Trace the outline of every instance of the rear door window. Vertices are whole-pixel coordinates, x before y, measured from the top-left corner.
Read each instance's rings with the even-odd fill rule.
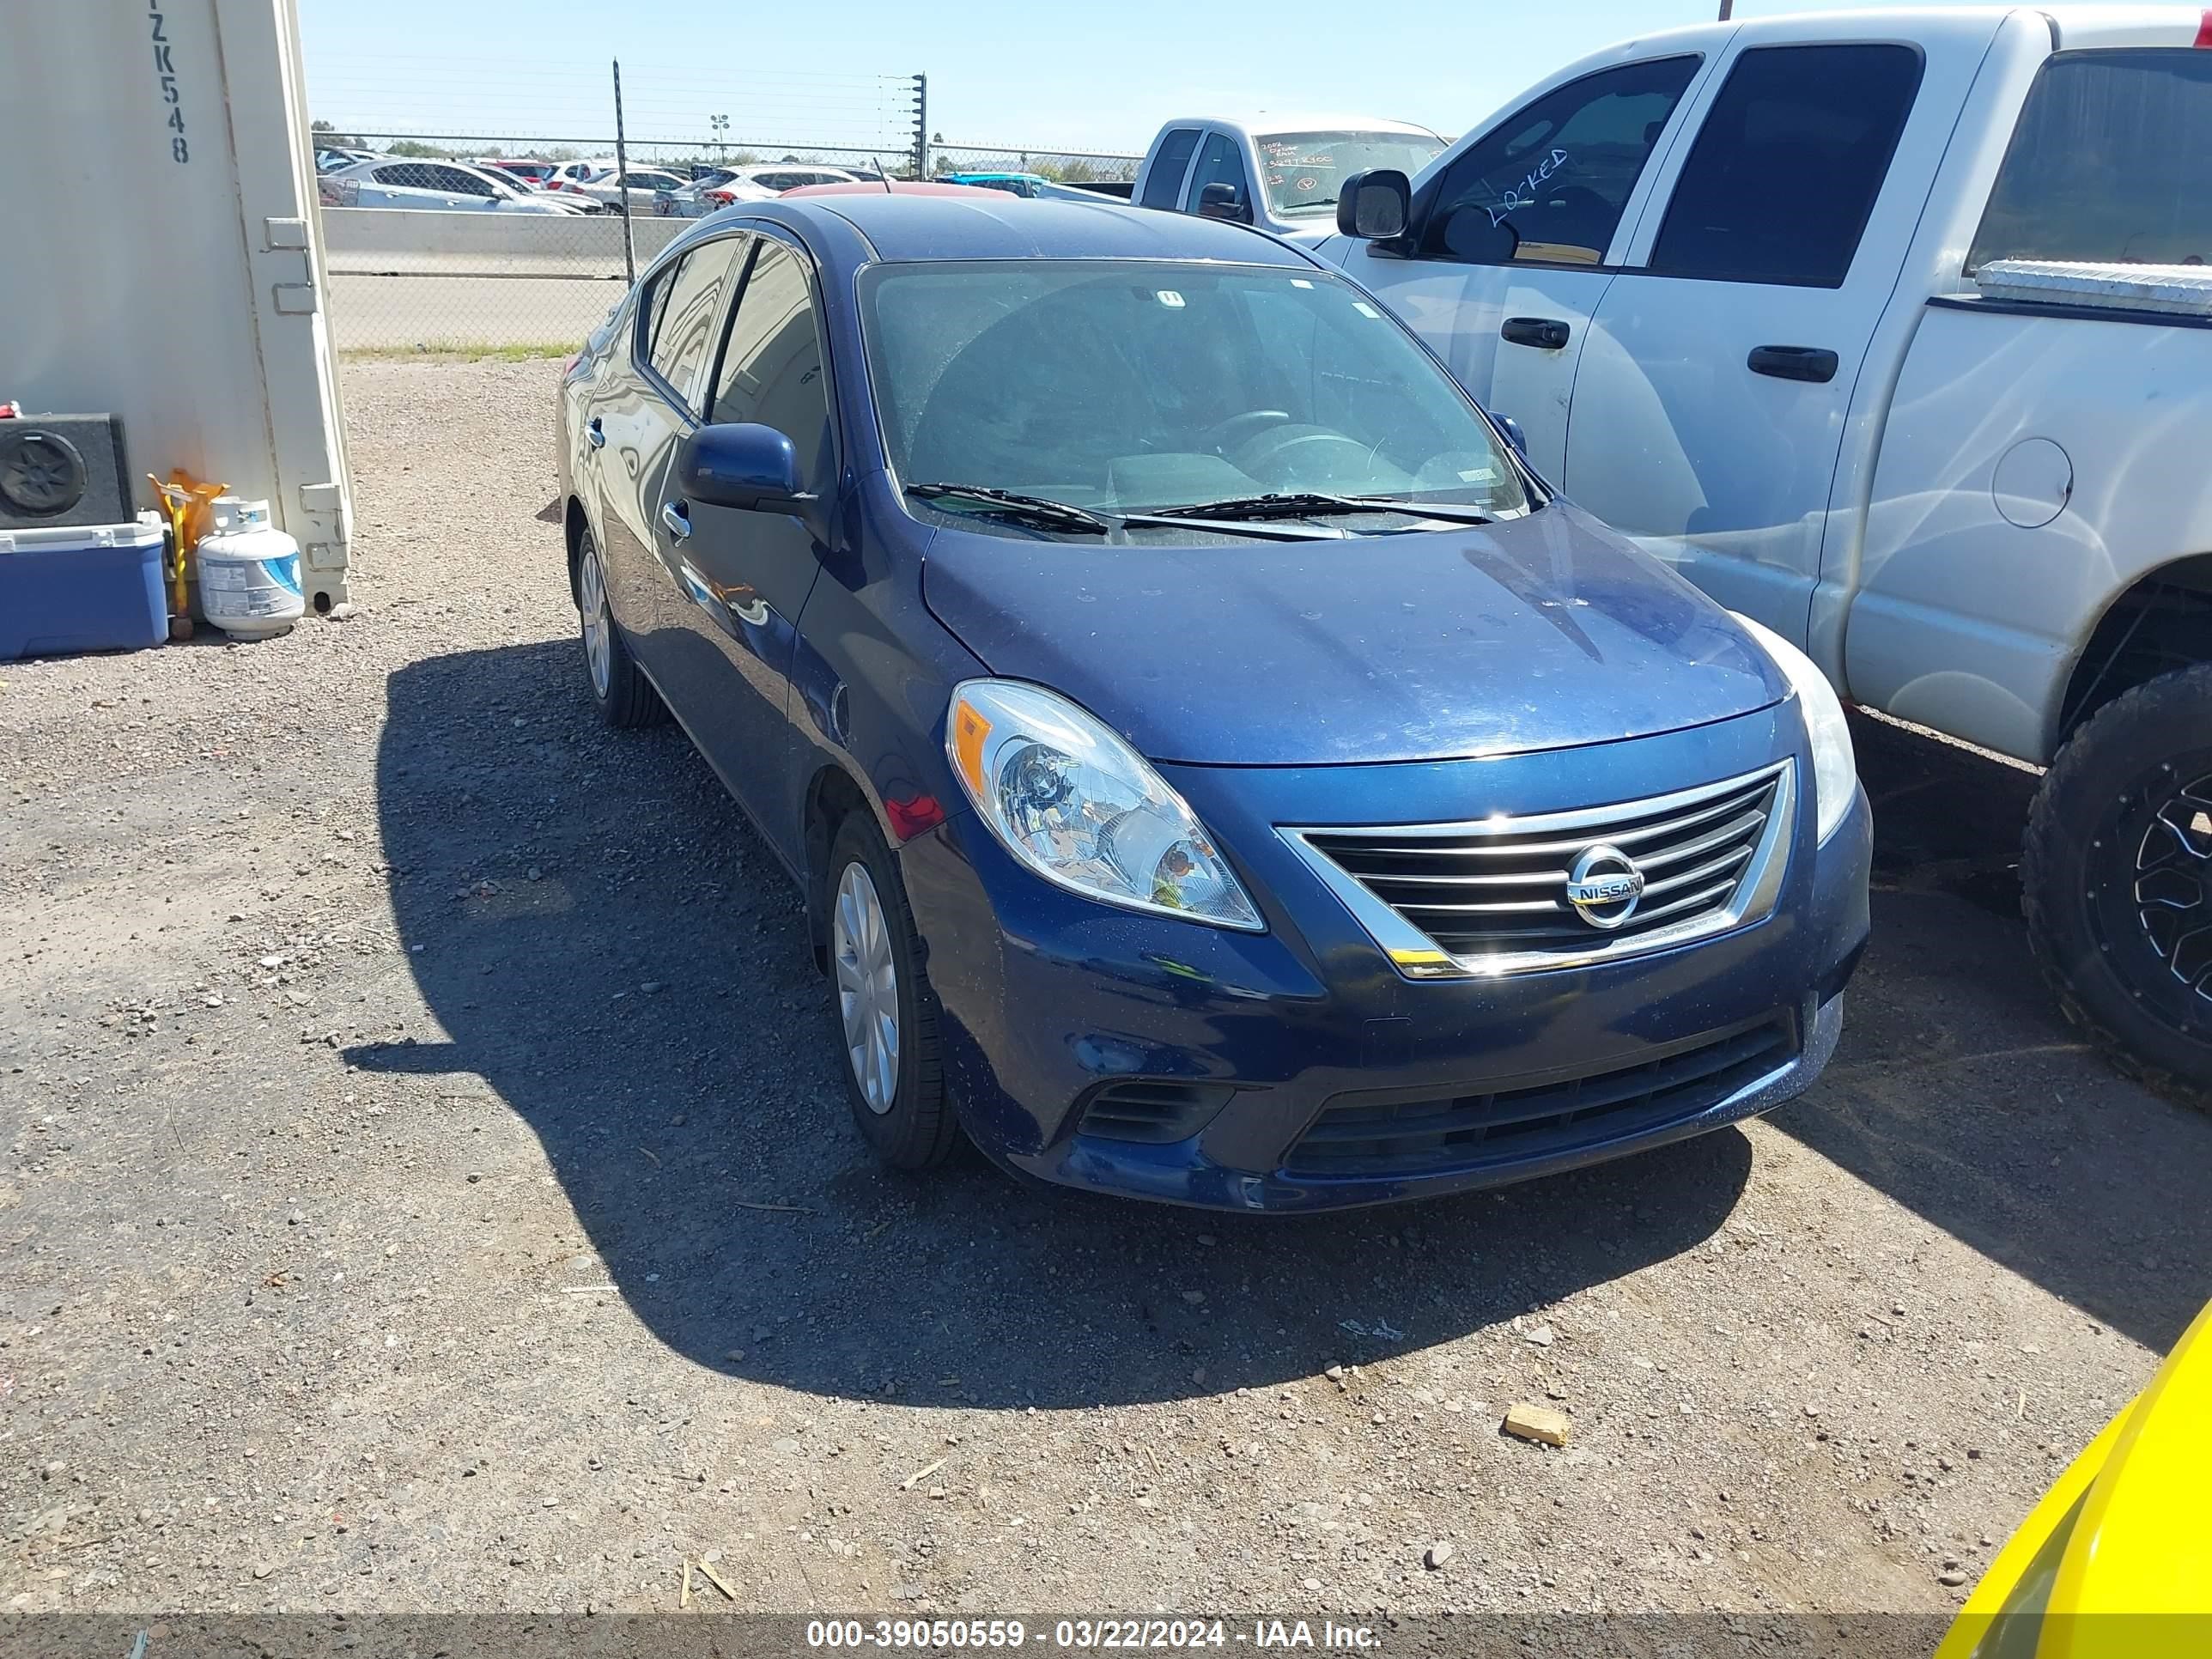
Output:
[[[1149,208],[1174,210],[1179,202],[1185,174],[1200,135],[1197,128],[1174,129],[1165,135],[1147,177],[1139,205]]]
[[[716,326],[721,318],[734,260],[744,238],[723,237],[695,248],[659,280],[652,302],[649,359],[652,368],[689,410],[697,408],[694,384],[713,344]]]
[[[489,198],[495,196],[497,192],[489,182],[461,168],[434,165],[424,170],[432,176],[434,187],[451,194],[466,194]]]
[[[2055,55],[2045,63],[2028,94],[1970,256],[1967,271],[1995,258],[2202,264],[2212,260],[2212,52],[2179,48],[2076,52]]]
[[[1186,211],[1196,214],[1203,207],[1202,192],[1211,183],[1228,184],[1237,193],[1236,198],[1246,219],[1250,218],[1251,189],[1239,144],[1227,135],[1216,131],[1209,133],[1200,150],[1185,198]]]
[[[1545,95],[1511,116],[1451,162],[1427,201],[1420,204],[1419,252],[1423,257],[1482,264],[1600,264],[1657,139],[1702,61],[1694,54],[1634,63],[1585,76]]]
[[[1743,52],[1714,102],[1682,168],[1647,265],[1651,274],[1788,286],[1840,288],[1846,277],[1919,88],[1924,63],[1917,49],[1899,44],[1771,46]]]

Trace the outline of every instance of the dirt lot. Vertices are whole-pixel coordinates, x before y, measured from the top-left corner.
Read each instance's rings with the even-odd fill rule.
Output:
[[[551,363],[362,363],[345,385],[359,493],[357,615],[267,642],[0,667],[0,1604],[15,1609],[673,1609],[682,1558],[708,1556],[748,1606],[792,1611],[1663,1609],[1945,1611],[2068,1456],[2141,1384],[2212,1286],[2212,1234],[2202,1226],[2212,1123],[2117,1080],[2059,1023],[2028,964],[2008,864],[2031,779],[1869,725],[1860,739],[1881,827],[1875,934],[1837,1062],[1816,1092],[1766,1121],[1593,1172],[1467,1200],[1312,1221],[1259,1223],[1019,1191],[971,1160],[926,1186],[878,1173],[845,1119],[824,993],[810,969],[796,897],[678,732],[605,733],[589,710],[548,501]],[[1572,1413],[1565,1451],[1501,1437],[1500,1414],[1525,1400]]]

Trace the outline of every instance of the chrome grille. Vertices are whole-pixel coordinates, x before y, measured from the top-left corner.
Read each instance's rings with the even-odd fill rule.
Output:
[[[1433,824],[1285,830],[1285,838],[1350,908],[1403,972],[1419,977],[1503,974],[1576,965],[1671,947],[1761,918],[1771,909],[1781,878],[1795,803],[1793,769],[1788,762],[1758,772],[1658,798],[1577,811]],[[1569,890],[1587,854],[1606,870],[1628,865],[1643,881],[1632,908],[1621,902],[1571,903]]]

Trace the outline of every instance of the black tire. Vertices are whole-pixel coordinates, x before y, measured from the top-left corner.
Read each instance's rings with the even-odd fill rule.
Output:
[[[605,724],[623,730],[647,726],[664,721],[669,714],[659,696],[638,665],[624,635],[606,603],[605,568],[591,532],[586,528],[578,533],[576,599],[587,684]],[[604,678],[595,659],[594,607],[606,655]]]
[[[880,1159],[896,1169],[919,1171],[942,1164],[958,1141],[957,1117],[945,1090],[937,1000],[924,972],[922,951],[895,858],[865,811],[847,816],[832,840],[823,881],[834,1030],[847,1096],[856,1123]],[[879,906],[896,985],[897,1050],[893,1086],[886,1107],[872,1106],[847,1036],[845,981],[841,974],[839,906],[848,870],[856,866],[864,872]]]
[[[2031,808],[2021,864],[2023,907],[2033,949],[2065,1013],[2123,1073],[2175,1099],[2212,1111],[2212,664],[2171,672],[2114,698],[2073,734],[2049,770]]]

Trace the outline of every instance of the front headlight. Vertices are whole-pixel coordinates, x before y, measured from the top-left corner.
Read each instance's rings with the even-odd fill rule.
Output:
[[[1016,857],[1050,882],[1108,902],[1232,928],[1264,932],[1264,923],[1234,875],[1182,799],[1128,744],[1077,705],[1036,685],[1000,680],[970,680],[956,687],[948,712],[946,748],[954,769],[983,819]]]
[[[1843,707],[1825,676],[1802,652],[1767,628],[1741,613],[1730,613],[1752,634],[1786,675],[1799,701],[1808,732],[1814,763],[1818,840],[1825,842],[1840,824],[1850,810],[1857,786],[1854,750]]]

